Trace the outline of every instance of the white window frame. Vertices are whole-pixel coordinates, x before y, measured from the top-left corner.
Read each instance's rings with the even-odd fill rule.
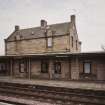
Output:
[[[89,74],[91,73],[91,63],[89,62],[85,62],[84,65],[84,73]]]
[[[48,47],[52,47],[52,43],[53,45],[52,41],[52,37],[48,37],[47,40],[47,45]]]

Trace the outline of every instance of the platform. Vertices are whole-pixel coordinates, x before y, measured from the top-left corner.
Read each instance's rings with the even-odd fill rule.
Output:
[[[0,101],[0,105],[22,105],[22,104],[25,105],[57,105],[59,104],[55,104],[43,102],[30,100],[19,98],[12,97],[2,96],[0,94],[0,100],[10,101],[16,103],[19,103],[17,104],[9,104],[1,102]],[[20,102],[21,104],[19,104]]]
[[[51,86],[52,87],[61,87],[75,89],[80,89],[95,90],[100,90],[105,91],[105,82],[98,82],[90,81],[92,82],[88,81],[65,81],[51,80],[40,80],[34,79],[36,80],[23,79],[19,79],[8,77],[0,77],[0,82],[4,82],[15,83],[25,84],[36,85]]]

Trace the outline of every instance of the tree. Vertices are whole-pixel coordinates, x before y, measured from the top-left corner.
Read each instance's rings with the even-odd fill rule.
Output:
[[[105,45],[101,45],[101,48],[104,52],[105,50]]]

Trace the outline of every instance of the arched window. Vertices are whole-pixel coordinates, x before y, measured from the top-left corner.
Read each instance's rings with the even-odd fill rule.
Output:
[[[41,73],[48,73],[48,71],[49,63],[46,61],[42,61],[41,64]]]

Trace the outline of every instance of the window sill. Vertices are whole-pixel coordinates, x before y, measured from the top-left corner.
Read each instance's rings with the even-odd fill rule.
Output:
[[[45,72],[39,72],[42,74],[48,74],[48,71],[47,73]]]
[[[96,78],[96,75],[91,73],[81,73],[79,74],[80,78],[80,79],[93,80],[97,79]]]

